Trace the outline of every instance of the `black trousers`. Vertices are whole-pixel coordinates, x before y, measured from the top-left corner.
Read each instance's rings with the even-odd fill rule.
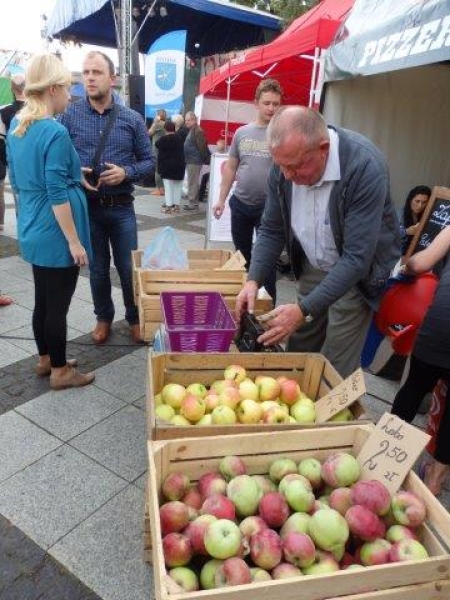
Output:
[[[67,314],[76,285],[79,273],[79,267],[56,268],[44,267],[33,265],[33,274],[35,286],[35,303],[32,321],[34,335],[39,355],[43,356],[49,354],[51,366],[57,369],[66,365]]]
[[[231,231],[234,247],[241,252],[247,262],[245,266],[248,271],[250,265],[253,242],[253,233],[258,231],[264,209],[264,205],[251,206],[241,202],[235,195],[231,195],[229,202],[231,213]],[[266,273],[266,278],[263,284],[270,296],[272,297],[274,305],[276,304],[276,267],[271,272]]]
[[[432,391],[439,379],[450,381],[450,370],[434,365],[426,363],[412,355],[408,377],[404,384],[397,394],[395,398],[391,412],[407,422],[411,422],[417,414],[421,402],[426,394]],[[450,464],[450,387],[449,385],[445,403],[445,407],[436,437],[436,449],[434,455],[435,459],[440,462],[446,464]]]

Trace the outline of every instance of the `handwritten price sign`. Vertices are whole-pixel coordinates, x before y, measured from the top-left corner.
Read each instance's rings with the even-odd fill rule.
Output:
[[[348,407],[361,397],[366,391],[362,369],[358,369],[327,394],[315,402],[316,414],[316,422],[321,423],[327,421],[343,409]]]
[[[398,491],[406,476],[429,441],[430,436],[389,413],[385,413],[382,417],[362,448],[357,458],[362,468],[361,479],[375,479],[383,483],[389,490],[391,495]]]

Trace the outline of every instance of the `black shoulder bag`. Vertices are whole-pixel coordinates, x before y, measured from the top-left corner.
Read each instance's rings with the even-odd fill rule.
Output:
[[[84,176],[87,182],[94,187],[97,187],[102,170],[101,167],[100,159],[113,126],[119,111],[119,106],[116,103],[112,108],[107,122],[99,140],[91,166],[92,171],[89,173],[85,173]]]

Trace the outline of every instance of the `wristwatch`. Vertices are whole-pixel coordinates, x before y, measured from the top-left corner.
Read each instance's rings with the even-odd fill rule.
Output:
[[[302,304],[303,303],[299,303],[300,310],[301,310],[303,315],[305,319],[305,322],[308,323],[312,322],[314,318],[304,307]]]

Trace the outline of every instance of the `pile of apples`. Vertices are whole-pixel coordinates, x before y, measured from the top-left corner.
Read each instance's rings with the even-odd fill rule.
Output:
[[[276,378],[260,374],[253,380],[248,376],[244,367],[239,365],[230,365],[224,369],[223,379],[214,381],[209,388],[201,383],[192,383],[186,387],[178,383],[167,383],[160,393],[155,396],[155,413],[157,417],[178,426],[197,425],[201,426],[243,424],[273,424],[292,423],[309,424],[315,422],[315,403],[303,392],[295,379],[282,376]],[[347,408],[334,415],[331,421],[348,421],[354,419],[353,413]]]
[[[401,490],[391,497],[386,487],[376,480],[360,480],[360,465],[352,455],[344,452],[330,454],[321,464],[316,458],[305,458],[298,463],[287,457],[276,459],[270,465],[268,475],[249,475],[242,459],[236,456],[226,456],[221,460],[218,471],[207,472],[192,484],[186,474],[175,472],[168,475],[162,485],[163,504],[159,507],[164,559],[169,577],[186,592],[246,584],[268,580],[330,573],[341,570],[363,569],[387,563],[426,558],[427,550],[419,540],[418,529],[426,519],[426,509],[422,500],[412,492]]]

